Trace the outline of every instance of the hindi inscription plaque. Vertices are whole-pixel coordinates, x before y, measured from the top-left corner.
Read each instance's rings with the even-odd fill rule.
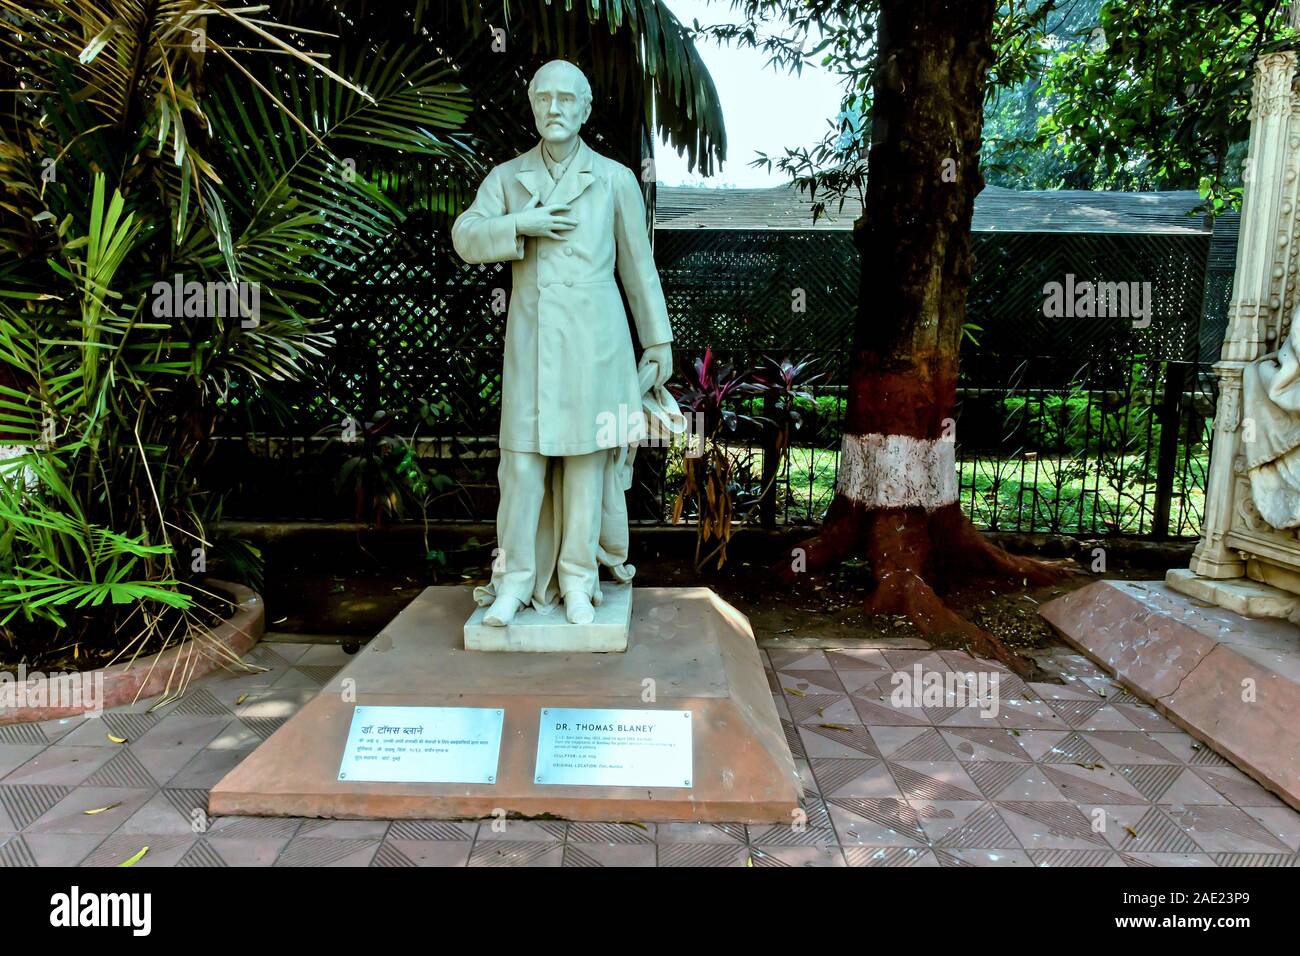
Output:
[[[338,775],[338,780],[495,784],[504,712],[496,708],[400,706],[356,706]]]

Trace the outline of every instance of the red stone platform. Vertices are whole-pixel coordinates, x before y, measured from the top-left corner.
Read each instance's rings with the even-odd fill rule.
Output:
[[[439,819],[547,815],[580,821],[792,822],[799,809],[801,787],[747,618],[706,588],[635,589],[629,647],[625,653],[526,654],[468,651],[461,646],[464,623],[475,607],[468,587],[433,587],[426,589],[308,703],[210,790],[211,814],[368,819]],[[694,771],[691,788],[609,787],[535,784],[534,773],[540,709],[546,707],[690,710],[693,726]],[[505,710],[497,778],[493,785],[339,781],[337,776],[355,705],[491,707]],[[653,680],[654,701],[643,699],[647,679]]]
[[[1173,591],[1160,581],[1099,581],[1044,604],[1039,612],[1070,642],[1136,694],[1290,803],[1300,809],[1300,628],[1278,619],[1245,617]]]

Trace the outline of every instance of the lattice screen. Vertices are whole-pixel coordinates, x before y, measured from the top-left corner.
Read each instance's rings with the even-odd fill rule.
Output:
[[[277,435],[297,440],[277,443],[229,442],[213,466],[231,472],[213,485],[235,488],[227,514],[266,517],[346,517],[348,504],[331,485],[344,449],[320,459],[321,443],[303,440],[352,415],[370,422],[379,411],[394,417],[402,434],[438,439],[438,470],[455,478],[462,489],[439,516],[491,520],[495,507],[494,471],[505,316],[493,310],[494,290],[509,290],[509,265],[468,266],[453,253],[446,226],[413,219],[367,262],[329,279],[334,296],[328,315],[339,341],[312,382],[276,386],[269,402],[249,402],[257,417],[233,416],[225,429],[228,436]],[[1074,383],[1088,390],[1123,389],[1139,354],[1154,360],[1196,360],[1209,236],[980,233],[975,236],[976,268],[967,312],[980,343],[963,350],[962,384],[967,390],[959,423],[963,445],[999,459],[1018,460],[1020,436],[1003,428],[998,400],[1010,391],[1041,396]],[[727,360],[754,363],[763,355],[819,356],[830,375],[816,390],[823,395],[845,381],[852,335],[858,271],[856,250],[847,231],[663,230],[656,233],[656,256],[675,333],[679,365],[711,346]],[[1134,331],[1128,319],[1049,319],[1042,316],[1043,285],[1070,272],[1080,279],[1152,282],[1155,313],[1150,328]],[[631,508],[638,517],[661,518],[667,490],[651,456],[644,456]],[[832,452],[838,445],[838,422],[832,417],[819,421],[820,432],[801,436],[798,443]],[[446,406],[431,422],[420,414],[424,403]],[[1143,384],[1142,403],[1156,403],[1159,388]],[[805,295],[805,311],[791,308],[795,289]],[[1114,454],[1098,446],[1089,455]]]

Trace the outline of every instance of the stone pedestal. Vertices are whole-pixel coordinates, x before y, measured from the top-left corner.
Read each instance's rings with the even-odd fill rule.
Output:
[[[464,626],[464,647],[468,650],[491,652],[511,651],[530,652],[621,652],[627,650],[632,608],[632,584],[602,584],[602,603],[595,608],[595,619],[589,624],[571,624],[566,620],[563,604],[557,605],[550,613],[542,614],[531,606],[523,608],[506,627],[488,626],[482,622],[488,608],[477,607]]]
[[[1219,580],[1200,576],[1190,569],[1171,569],[1166,576],[1166,584],[1172,589],[1204,602],[1218,606],[1245,617],[1263,617],[1293,619],[1300,613],[1300,594],[1245,577]],[[1300,646],[1300,633],[1296,641]]]
[[[1300,647],[1295,626],[1285,621],[1251,618],[1188,597],[1159,582],[1099,581],[1042,605],[1040,613],[1073,645],[1118,679],[1120,683],[1300,810]],[[1245,591],[1237,596],[1248,603],[1253,597]]]
[[[627,652],[619,654],[562,653],[530,654],[472,651],[462,647],[464,624],[474,607],[468,588],[436,587],[426,589],[313,699],[210,791],[210,813],[341,818],[474,819],[500,813],[530,817],[546,815],[581,821],[629,821],[792,822],[802,791],[747,618],[705,588],[637,589]],[[692,728],[693,770],[689,787],[555,785],[535,782],[540,712],[547,707],[689,711]],[[337,780],[354,706],[500,707],[504,712],[496,782],[449,784]]]

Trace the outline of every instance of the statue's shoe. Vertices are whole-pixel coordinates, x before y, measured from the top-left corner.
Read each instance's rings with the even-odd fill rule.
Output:
[[[589,595],[581,591],[572,591],[565,595],[564,600],[566,619],[573,624],[591,624],[594,620],[595,612]]]
[[[507,626],[514,618],[522,606],[522,602],[512,596],[504,595],[497,598],[490,607],[483,618],[483,623],[489,626],[500,627]]]

